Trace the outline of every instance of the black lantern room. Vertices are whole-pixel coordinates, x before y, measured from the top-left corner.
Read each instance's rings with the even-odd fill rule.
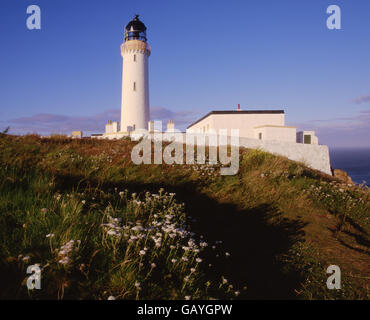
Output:
[[[145,42],[147,41],[146,34],[146,27],[143,22],[139,20],[139,15],[135,15],[134,19],[128,23],[125,29],[125,41],[130,40],[140,40]]]

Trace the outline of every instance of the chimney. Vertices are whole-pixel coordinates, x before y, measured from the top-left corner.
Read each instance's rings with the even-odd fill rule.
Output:
[[[240,111],[240,104],[238,104],[238,111]]]

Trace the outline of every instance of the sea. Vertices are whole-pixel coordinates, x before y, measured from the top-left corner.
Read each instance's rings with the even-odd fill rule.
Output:
[[[329,148],[331,165],[335,169],[341,169],[347,172],[354,182],[358,184],[365,182],[366,185],[370,187],[370,148]]]

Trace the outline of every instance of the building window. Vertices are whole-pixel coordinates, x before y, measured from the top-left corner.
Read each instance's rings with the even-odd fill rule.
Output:
[[[304,144],[311,144],[311,135],[304,135]]]
[[[136,61],[136,54],[134,54],[133,59],[135,63]]]
[[[136,91],[136,82],[134,82],[133,85],[133,91]]]
[[[262,140],[262,133],[259,133],[259,140]]]

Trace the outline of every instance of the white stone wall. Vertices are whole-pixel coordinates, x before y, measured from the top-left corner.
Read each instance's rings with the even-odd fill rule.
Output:
[[[329,150],[327,146],[323,145],[304,144],[288,142],[271,141],[255,140],[257,139],[240,138],[240,147],[259,149],[275,154],[281,155],[286,157],[291,160],[303,162],[308,166],[312,168],[323,172],[327,174],[332,175],[331,171],[330,162]]]
[[[239,137],[239,146],[241,147],[253,149],[260,149],[267,152],[287,157],[288,159],[305,163],[307,166],[332,176],[330,163],[329,150],[327,146],[323,145],[306,144],[291,142],[261,140]],[[196,135],[188,133],[175,133],[181,136],[179,140],[185,142],[190,140],[190,144],[196,144]],[[117,133],[115,134],[104,134],[102,138],[105,139],[118,139],[130,136],[129,134]],[[140,134],[132,135],[137,141],[140,137]],[[229,145],[230,143],[230,136],[226,140]],[[208,142],[208,135],[206,135],[206,145]],[[144,136],[149,133],[143,133]],[[162,137],[166,137],[165,133]]]
[[[330,161],[329,150],[327,146],[323,145],[304,144],[292,142],[261,140],[239,137],[239,146],[252,149],[260,149],[267,152],[287,157],[288,159],[305,163],[307,166],[327,174],[332,175]],[[182,133],[184,142],[186,141],[186,134]],[[230,136],[227,141],[230,145]],[[193,141],[193,139],[188,139],[188,141]],[[187,134],[187,135],[192,136],[192,134]],[[194,140],[196,144],[196,139],[194,139]],[[206,142],[208,144],[208,138]]]
[[[111,140],[125,138],[123,137],[128,137],[130,136],[129,133],[117,132],[119,133],[105,133],[101,136],[96,138],[101,139],[107,139]]]

